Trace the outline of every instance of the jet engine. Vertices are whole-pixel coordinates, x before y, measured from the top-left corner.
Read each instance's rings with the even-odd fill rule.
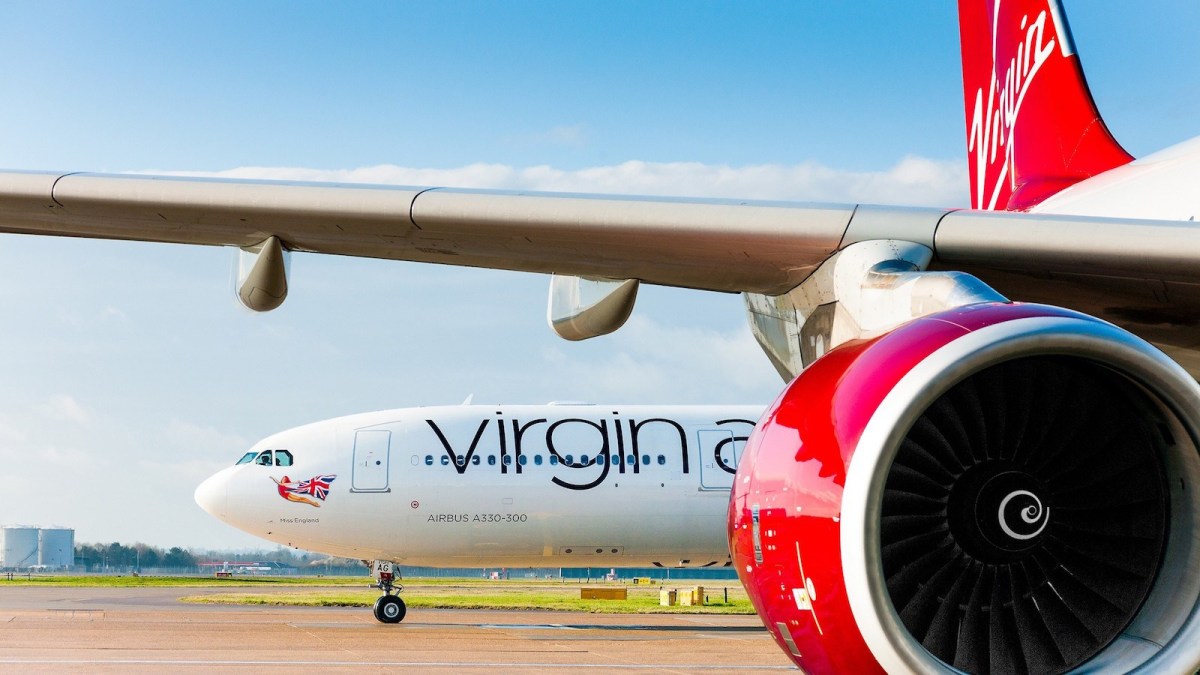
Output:
[[[1192,672],[1200,658],[1200,388],[1186,372],[1151,345],[1109,323],[1064,309],[1029,304],[985,303],[951,309],[914,320],[876,338],[848,342],[806,367],[768,410],[749,440],[735,479],[728,524],[734,564],[758,612],[780,646],[806,672],[933,672],[1058,673],[1082,668],[1107,672]]]

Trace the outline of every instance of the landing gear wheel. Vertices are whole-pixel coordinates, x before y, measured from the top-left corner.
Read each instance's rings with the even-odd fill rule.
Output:
[[[403,620],[406,614],[406,605],[399,596],[385,595],[378,598],[374,605],[373,610],[375,618],[381,622],[386,623],[397,623]]]

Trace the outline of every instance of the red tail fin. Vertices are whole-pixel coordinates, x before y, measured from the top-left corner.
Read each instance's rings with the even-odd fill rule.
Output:
[[[1119,146],[1099,116],[1086,83],[1059,0],[958,0],[968,149],[973,207],[983,209],[1026,210],[1059,191],[1079,181],[1130,161],[1132,157]]]

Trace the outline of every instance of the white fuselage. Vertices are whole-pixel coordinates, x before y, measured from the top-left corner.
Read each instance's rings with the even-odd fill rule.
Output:
[[[240,462],[210,477],[196,491],[196,501],[211,514],[240,529],[279,544],[353,558],[445,567],[516,566],[718,566],[729,564],[726,523],[729,490],[741,450],[762,410],[754,406],[614,406],[556,404],[541,406],[456,406],[401,409],[341,417],[281,432],[256,443]]]
[[[1193,222],[1200,217],[1200,191],[1195,190],[1196,176],[1200,174],[1200,137],[1195,137],[1082,181],[1048,198],[1030,210],[1039,213],[1124,218],[1174,220]]]

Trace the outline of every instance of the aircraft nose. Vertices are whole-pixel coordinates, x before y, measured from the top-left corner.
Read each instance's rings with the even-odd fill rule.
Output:
[[[228,482],[227,477],[223,472],[214,475],[205,480],[195,489],[194,498],[199,506],[211,515],[221,519],[225,519],[228,493]]]

